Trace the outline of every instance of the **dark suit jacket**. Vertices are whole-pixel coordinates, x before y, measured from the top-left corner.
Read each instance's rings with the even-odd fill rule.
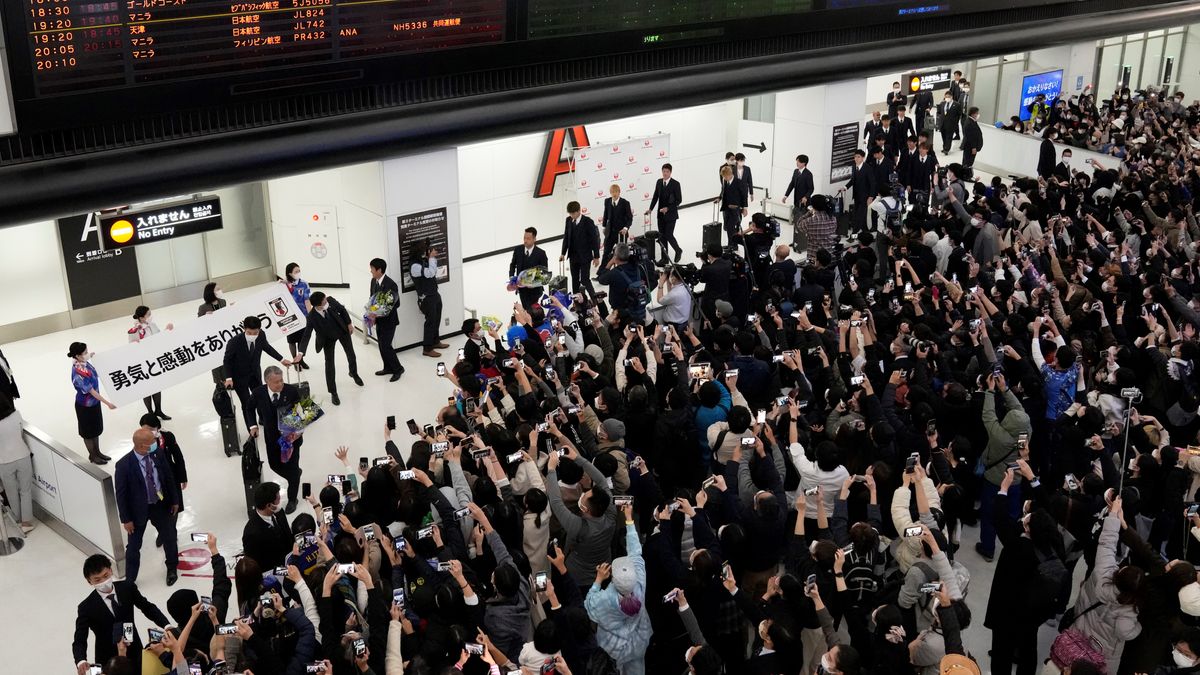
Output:
[[[161,629],[170,625],[170,621],[159,608],[142,595],[134,582],[116,581],[114,586],[118,604],[117,617],[113,614],[108,604],[97,592],[91,592],[78,605],[72,649],[75,662],[86,661],[88,633],[93,633],[96,643],[93,663],[104,664],[117,653],[114,637],[114,625],[134,623],[135,643],[129,646],[129,654],[138,654],[143,649],[134,616],[134,607]]]
[[[351,319],[346,308],[332,297],[328,297],[329,308],[323,318],[315,307],[307,314],[307,324],[301,340],[300,350],[303,354],[308,352],[308,347],[312,334],[316,334],[316,349],[318,353],[335,343],[342,337],[348,334],[348,327],[351,323]]]
[[[910,137],[915,137],[916,135],[913,125],[912,119],[906,116],[902,122],[897,119],[893,120],[891,126],[891,134],[888,143],[892,148],[894,152],[899,153],[906,150],[906,140]]]
[[[0,391],[6,394],[11,398],[15,399],[20,397],[19,391],[14,379],[10,379],[5,373],[4,369],[0,367]],[[11,366],[5,357],[2,351],[0,351],[0,360],[11,369]]]
[[[814,191],[814,184],[812,172],[806,168],[804,169],[794,169],[791,180],[785,192],[785,196],[790,196],[794,190],[795,194],[794,203],[799,203],[802,198],[811,198]]]
[[[176,438],[172,432],[162,431],[162,441],[160,451],[165,453],[167,461],[170,466],[176,485],[188,482],[188,477],[185,458]],[[182,488],[179,492],[180,500],[180,510],[182,510]]]
[[[935,172],[938,165],[937,160],[931,151],[926,158],[924,163],[921,163],[918,151],[917,156],[912,160],[908,174],[909,181],[908,186],[917,191],[930,191],[932,183],[932,177]]]
[[[372,279],[370,287],[370,292],[372,296],[376,293],[382,291],[390,291],[398,304],[400,297],[400,292],[396,282],[385,274],[378,280]],[[376,318],[375,325],[394,326],[398,325],[398,312],[393,310],[390,314]]]
[[[259,386],[251,392],[252,416],[259,426],[267,445],[267,452],[279,453],[278,439],[280,435],[278,424],[277,407],[271,402],[271,393],[266,384]],[[294,385],[285,383],[281,392],[278,408],[292,407],[301,400],[299,389]]]
[[[285,559],[293,547],[294,540],[285,513],[281,510],[272,516],[274,526],[268,526],[257,513],[251,514],[243,531],[243,552],[245,556],[256,561],[264,572],[284,564]]]
[[[925,91],[917,92],[914,98],[912,108],[914,109],[915,125],[923,128],[925,124],[925,119],[928,112],[934,105],[933,95],[931,91]],[[921,131],[918,127],[917,132]]]
[[[966,152],[972,149],[978,150],[983,148],[983,140],[982,133],[977,121],[967,117],[963,122],[963,126],[961,148]]]
[[[1039,151],[1039,158],[1037,168],[1037,175],[1044,178],[1048,178],[1053,174],[1058,153],[1054,142],[1047,138],[1042,141]]]
[[[742,174],[739,178],[736,164],[733,168],[733,180],[742,182],[747,192],[749,201],[753,199],[755,185],[753,180],[751,167],[747,165],[743,165],[742,170]]]
[[[900,92],[890,92],[887,94],[886,101],[888,108],[888,113],[890,117],[895,118],[897,112],[897,108],[901,105],[906,105],[908,99],[902,89]]]
[[[681,185],[676,179],[670,178],[665,188],[661,179],[655,182],[655,188],[649,208],[653,211],[656,207],[661,208],[667,208],[667,212],[662,215],[663,220],[674,221],[678,219],[678,207],[682,204]]]
[[[595,259],[600,257],[600,240],[598,228],[593,220],[589,216],[581,215],[577,225],[570,216],[566,217],[561,253],[574,261],[579,261]]]
[[[944,101],[937,105],[937,126],[938,130],[948,129],[957,125],[962,114],[962,110],[957,102],[952,101],[948,104]]]
[[[746,188],[734,177],[728,184],[723,182],[720,200],[720,210],[726,210],[731,204],[741,208],[746,208],[748,205],[748,197]]]
[[[865,205],[867,200],[877,195],[875,176],[875,168],[864,162],[861,168],[853,167],[850,179],[844,186],[850,190],[855,203]]]
[[[521,271],[539,266],[548,268],[548,259],[544,250],[535,245],[528,257],[525,253],[524,245],[522,244],[514,248],[509,267],[509,276],[515,275]]]
[[[633,223],[633,217],[631,205],[627,199],[619,197],[615,207],[611,197],[604,200],[603,224],[605,229],[605,241],[610,242],[615,240],[620,230],[630,228]]]
[[[1071,172],[1069,166],[1061,162],[1060,162],[1055,165],[1052,175],[1062,181],[1069,181],[1071,177]]]
[[[873,119],[867,121],[864,126],[864,133],[863,138],[868,142],[872,140],[877,132],[881,127],[881,123]]]
[[[117,461],[114,474],[116,501],[121,522],[145,523],[149,514],[146,479],[142,471],[141,463],[136,453],[131,451]],[[165,452],[161,447],[159,452],[148,454],[158,471],[159,488],[163,496],[162,501],[163,505],[181,505],[180,491]]]
[[[269,344],[264,333],[260,333],[255,341],[253,351],[250,347],[244,335],[236,336],[227,343],[223,362],[227,378],[233,379],[235,386],[246,386],[251,387],[259,385],[262,381],[261,357],[264,352],[281,362],[284,357]]]

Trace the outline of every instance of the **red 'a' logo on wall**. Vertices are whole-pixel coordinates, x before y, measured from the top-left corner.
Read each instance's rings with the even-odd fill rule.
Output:
[[[535,189],[534,197],[538,198],[551,196],[554,190],[556,178],[561,175],[570,173],[570,163],[562,157],[567,134],[570,133],[570,142],[572,147],[577,148],[587,147],[589,143],[585,125],[577,125],[572,127],[553,130],[548,135],[546,148]]]

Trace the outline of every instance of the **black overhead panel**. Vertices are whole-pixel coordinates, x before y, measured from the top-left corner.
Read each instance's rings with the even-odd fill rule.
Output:
[[[208,0],[2,0],[19,135],[0,139],[0,224],[12,224],[143,199],[307,171],[487,138],[709,102],[934,63],[957,61],[1200,21],[1200,3],[1144,0],[1016,0],[995,11],[985,0],[738,0],[739,19],[695,12],[686,0],[435,0],[421,4],[441,7],[437,15],[409,17],[401,0]],[[652,26],[635,11],[613,14],[613,7],[636,8],[656,3],[676,9]],[[264,36],[285,38],[284,42],[241,44]],[[62,15],[63,7],[103,13]],[[388,8],[384,14],[369,16],[363,6]],[[706,9],[726,4],[709,0]]]

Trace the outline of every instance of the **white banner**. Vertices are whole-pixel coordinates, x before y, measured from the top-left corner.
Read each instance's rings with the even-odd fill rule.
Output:
[[[243,334],[242,323],[245,317],[252,315],[259,318],[268,341],[272,342],[305,328],[306,322],[286,286],[281,283],[267,288],[222,309],[136,342],[97,354],[92,360],[109,400],[118,406],[134,402],[222,365],[226,345],[230,340]]]
[[[656,181],[661,179],[661,165],[670,161],[670,137],[668,133],[641,138],[632,138],[621,142],[597,144],[573,150],[572,160],[574,185],[582,213],[595,219],[603,234],[603,226],[598,223],[604,212],[604,200],[609,198],[611,185],[617,184],[621,190],[621,196],[629,201],[634,214],[631,236],[637,236],[653,228],[651,217],[642,215],[648,208],[653,195]]]

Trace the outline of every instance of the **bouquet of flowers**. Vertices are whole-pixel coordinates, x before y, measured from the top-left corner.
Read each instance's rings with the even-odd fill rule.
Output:
[[[309,397],[297,403],[285,412],[281,410],[278,416],[278,427],[281,434],[279,441],[281,452],[281,462],[285,463],[289,461],[294,450],[294,441],[302,434],[305,429],[324,415],[324,411]]]
[[[396,297],[389,291],[381,290],[373,295],[370,299],[364,306],[363,322],[364,328],[364,343],[369,342],[368,338],[375,321],[378,317],[387,316],[394,310],[396,303]]]
[[[549,269],[545,267],[534,267],[522,271],[510,279],[509,284],[510,288],[535,288],[547,285],[553,277]]]

